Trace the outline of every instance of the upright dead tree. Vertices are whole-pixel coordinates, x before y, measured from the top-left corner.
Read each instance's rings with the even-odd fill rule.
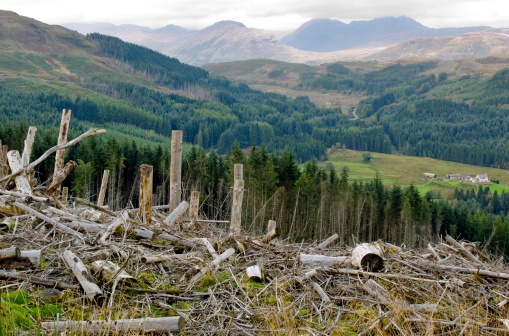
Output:
[[[109,176],[110,174],[110,170],[104,170],[103,174],[102,181],[98,197],[97,204],[99,206],[103,206],[104,204],[105,196],[107,188]]]
[[[243,164],[234,164],[234,180],[232,209],[230,227],[230,234],[236,235],[240,233],[241,229],[242,200],[243,200],[244,189],[243,170]]]
[[[140,165],[140,181],[139,204],[139,216],[142,221],[143,225],[150,225],[151,223],[153,195],[153,166],[145,164]]]
[[[32,126],[30,126],[28,131],[27,136],[24,142],[24,147],[23,152],[21,158],[21,163],[23,167],[27,167],[30,162],[30,159],[35,138],[37,130],[37,128]]]
[[[169,212],[171,213],[181,202],[181,181],[182,159],[182,155],[183,135],[182,131],[174,130],[172,131],[171,148],[170,178]]]
[[[23,194],[32,195],[32,189],[27,174],[23,172],[23,167],[21,162],[21,158],[19,152],[15,150],[7,152],[7,158],[12,172],[15,173],[22,172],[15,177],[15,181],[17,189]]]
[[[71,113],[71,110],[67,109],[63,109],[62,114],[59,135],[57,145],[63,144],[67,142],[67,138],[68,132]],[[55,161],[55,165],[53,175],[53,180],[55,180],[60,172],[64,166],[64,161],[66,149],[62,148],[56,152]],[[60,191],[60,186],[57,186],[58,194]]]

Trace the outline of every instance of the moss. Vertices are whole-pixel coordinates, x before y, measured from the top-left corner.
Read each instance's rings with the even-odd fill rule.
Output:
[[[196,290],[200,292],[208,291],[207,290],[208,288],[215,285],[216,284],[218,279],[212,274],[206,274],[198,282]]]
[[[22,329],[27,330],[32,328],[33,324],[32,320],[30,316],[30,309],[18,304],[8,301],[0,301],[0,308],[1,312],[0,315],[0,322],[3,331],[6,331],[18,329]]]
[[[57,304],[46,303],[38,306],[33,307],[32,310],[32,315],[38,319],[40,318],[41,319],[46,320],[52,318],[56,318],[58,314],[61,318],[64,314],[64,309],[62,304]]]
[[[25,291],[21,290],[17,290],[15,291],[10,293],[6,293],[2,294],[2,300],[7,301],[18,304],[27,304],[31,302],[32,300],[31,296]]]

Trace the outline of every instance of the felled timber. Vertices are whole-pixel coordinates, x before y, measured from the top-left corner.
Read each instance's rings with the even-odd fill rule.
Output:
[[[35,266],[40,267],[43,261],[43,255],[41,250],[37,250],[26,250],[20,251],[20,257],[23,258],[28,258],[31,263]]]
[[[218,257],[215,259],[208,265],[202,268],[189,282],[188,289],[192,288],[193,285],[205,275],[210,272],[212,271],[223,262],[229,258],[235,253],[235,249],[234,248],[230,248],[224,252]]]
[[[249,279],[252,279],[256,281],[262,281],[263,279],[262,271],[259,265],[254,265],[246,268],[246,274]]]
[[[18,258],[20,255],[20,249],[16,246],[11,246],[11,247],[3,249],[0,249],[0,260],[8,259],[13,258]]]
[[[318,249],[323,249],[329,246],[330,245],[339,238],[339,236],[336,232],[335,234],[328,238],[324,241],[318,245]]]
[[[185,201],[182,201],[163,221],[165,225],[170,226],[174,224],[187,210],[189,207],[189,203]]]
[[[151,333],[161,334],[162,333],[177,333],[181,331],[184,325],[184,319],[179,316],[173,316],[171,317],[133,319],[124,319],[105,321],[106,320],[83,321],[58,321],[42,322],[40,326],[51,334],[56,333],[67,333],[72,334],[77,333],[87,335],[93,335],[115,333],[121,333],[125,334],[130,332]]]
[[[355,267],[365,270],[374,271],[378,271],[384,269],[384,261],[381,255],[381,251],[372,244],[364,243],[357,245],[352,252],[351,264]]]
[[[48,187],[45,193],[46,195],[51,196],[55,196],[59,194],[60,185],[67,176],[77,168],[77,163],[74,161],[70,161],[56,174],[54,174],[53,179],[51,183]]]
[[[13,271],[8,271],[0,270],[0,278],[18,280],[26,281],[31,283],[55,288],[77,290],[78,286],[56,280],[48,279],[40,277],[35,276],[31,276],[24,273]]]
[[[101,235],[97,241],[99,244],[106,245],[108,237],[113,234],[118,227],[126,223],[127,220],[129,215],[127,211],[124,211],[114,219],[108,226]]]
[[[114,280],[119,281],[127,279],[135,279],[125,271],[115,264],[110,261],[106,260],[98,260],[93,262],[90,266],[93,272],[101,274],[102,277],[108,281]]]
[[[65,250],[62,256],[66,264],[75,276],[78,281],[85,292],[88,299],[94,300],[103,294],[102,290],[98,286],[94,281],[89,270],[85,266],[81,260],[73,252],[69,250]]]
[[[299,260],[301,264],[305,267],[329,267],[333,268],[340,267],[352,267],[351,257],[347,256],[343,256],[333,257],[321,255],[315,255],[300,253],[300,257]]]

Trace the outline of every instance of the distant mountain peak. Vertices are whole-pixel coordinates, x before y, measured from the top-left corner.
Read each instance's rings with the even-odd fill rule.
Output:
[[[220,21],[206,28],[224,28],[235,27],[246,28],[246,27],[243,23],[231,20],[222,20],[224,21]]]

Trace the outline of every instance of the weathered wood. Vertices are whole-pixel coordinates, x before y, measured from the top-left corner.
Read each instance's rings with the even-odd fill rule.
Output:
[[[63,187],[62,189],[61,198],[62,202],[66,204],[67,204],[68,200],[68,187]]]
[[[153,166],[145,164],[140,165],[140,180],[139,203],[139,217],[144,225],[150,225],[152,217],[153,179]]]
[[[105,197],[108,184],[109,177],[110,173],[110,170],[104,170],[103,173],[101,185],[99,193],[97,202],[97,206],[98,206],[102,207],[104,204]]]
[[[140,258],[141,263],[155,263],[169,261],[182,260],[195,259],[202,260],[196,256],[198,256],[198,252],[188,252],[190,253],[180,254],[172,254],[150,255],[145,255]]]
[[[190,220],[194,220],[198,219],[199,203],[200,192],[198,191],[192,191],[191,195],[189,211],[189,218]]]
[[[85,266],[79,257],[76,256],[73,252],[69,250],[65,250],[62,256],[65,262],[69,268],[73,273],[77,279],[89,299],[93,300],[104,293],[102,291],[94,281],[89,270]]]
[[[77,333],[85,335],[102,335],[114,333],[117,334],[130,334],[134,332],[144,334],[152,334],[150,333],[161,334],[178,333],[184,328],[184,318],[180,316],[173,316],[169,317],[130,319],[82,321],[69,321],[71,320],[59,321],[41,322],[41,327],[47,330],[49,334],[58,334],[62,333],[69,334],[73,334]]]
[[[19,215],[23,213],[20,209],[2,199],[0,199],[0,213],[5,216],[15,216]]]
[[[26,173],[23,173],[23,167],[21,163],[21,159],[18,151],[15,150],[7,152],[7,156],[10,168],[13,173],[22,172],[18,176],[15,177],[15,181],[17,189],[23,194],[32,195],[32,189]]]
[[[66,148],[71,147],[77,144],[88,137],[106,133],[106,130],[103,129],[99,130],[93,128],[74,139],[61,145],[57,145],[49,149],[44,153],[37,159],[31,163],[26,167],[24,169],[17,172],[14,172],[0,179],[0,183],[6,181],[23,173],[27,174],[31,172],[34,168],[44,161],[49,156],[57,151],[57,150]]]
[[[300,256],[300,262],[303,266],[308,267],[334,267],[332,268],[341,267],[350,267],[352,266],[351,262],[351,258],[348,256],[343,256],[333,257],[321,255],[313,255],[301,253]]]
[[[39,277],[34,276],[30,276],[24,273],[0,270],[0,278],[7,279],[21,280],[36,284],[51,287],[53,288],[77,290],[78,286],[55,280],[47,279]]]
[[[274,239],[278,234],[276,221],[272,220],[270,220],[268,221],[267,232],[265,236],[261,238],[261,242],[263,243],[267,243]]]
[[[74,230],[43,214],[21,203],[17,202],[13,202],[12,204],[20,209],[37,217],[38,218],[43,220],[57,228],[62,231],[66,233],[72,234],[79,237],[79,238],[83,239],[83,235],[80,233]]]
[[[322,299],[323,302],[327,303],[331,301],[331,300],[327,294],[320,285],[316,282],[314,281],[312,281],[310,282],[312,286]]]
[[[469,251],[449,235],[446,235],[446,240],[452,245],[460,251],[461,253],[472,261],[480,265],[482,265],[482,262],[475,256]]]
[[[170,180],[169,211],[173,212],[181,202],[181,180],[182,158],[183,134],[181,130],[172,130],[171,149],[170,176]]]
[[[191,279],[187,288],[191,288],[195,283],[203,277],[203,276],[212,271],[217,267],[223,262],[229,258],[235,253],[235,249],[234,248],[230,248],[224,252],[212,261],[209,265],[205,266]]]
[[[453,266],[449,266],[422,261],[416,263],[417,265],[437,269],[448,272],[455,272],[471,274],[476,274],[484,276],[505,279],[509,279],[509,273],[506,273],[490,271],[477,268],[472,268]]]
[[[101,235],[100,237],[97,241],[99,244],[106,245],[108,237],[113,234],[118,227],[123,224],[125,224],[128,218],[128,212],[124,210],[121,214],[116,217],[108,226]]]
[[[31,263],[35,266],[40,267],[43,261],[43,255],[41,250],[23,250],[25,251],[20,251],[20,257],[24,258],[28,258]]]
[[[60,127],[59,134],[57,142],[57,145],[61,145],[67,143],[67,138],[69,127],[71,112],[71,110],[67,109],[63,109],[62,112]],[[60,173],[64,166],[64,162],[66,149],[63,148],[56,151],[55,162],[52,181],[55,181]],[[60,193],[60,183],[55,187]]]
[[[207,249],[214,259],[218,258],[220,256],[214,248],[211,242],[206,238],[201,238],[201,241],[203,244]]]
[[[59,173],[53,175],[53,178],[51,183],[48,187],[45,193],[46,195],[50,196],[54,196],[58,195],[61,183],[67,176],[77,168],[77,164],[76,162],[71,160],[59,171]]]
[[[206,250],[206,247],[201,245],[196,244],[193,242],[182,238],[176,237],[172,235],[166,234],[160,234],[156,236],[156,239],[165,240],[171,241],[188,247],[202,250]]]
[[[30,126],[28,131],[26,139],[24,141],[24,148],[21,157],[21,163],[22,167],[26,167],[30,163],[30,159],[32,152],[33,146],[35,139],[37,128],[32,126]]]
[[[9,168],[7,155],[8,151],[8,147],[7,145],[3,145],[2,148],[2,171],[2,179],[0,182],[4,182],[3,179],[9,176]]]
[[[8,190],[0,189],[0,194],[8,195],[20,198],[29,198],[35,201],[40,202],[44,202],[48,201],[48,198],[46,197],[40,197],[32,195],[28,195],[13,191]]]
[[[384,268],[384,261],[381,255],[380,250],[373,245],[367,243],[363,243],[356,246],[352,252],[352,256],[351,261],[352,266],[357,267],[360,269],[372,271],[378,271]]]
[[[262,281],[263,279],[263,277],[261,269],[259,265],[254,265],[246,268],[246,274],[249,279],[252,279],[256,281]]]
[[[322,249],[327,247],[339,238],[339,236],[336,232],[335,234],[328,238],[324,241],[318,245],[318,249]]]
[[[93,262],[90,266],[95,275],[96,274],[100,273],[103,278],[108,281],[113,281],[111,280],[120,281],[127,279],[135,279],[125,271],[111,261],[103,260],[98,260]]]
[[[20,255],[20,249],[16,246],[11,246],[11,247],[4,249],[0,249],[0,260],[8,259],[13,258],[18,258]]]
[[[243,164],[234,164],[234,184],[232,196],[232,204],[230,228],[230,232],[232,235],[236,235],[240,234],[241,230],[241,226],[242,204],[244,191],[243,168]]]
[[[79,203],[93,208],[97,210],[110,216],[117,217],[118,214],[110,210],[104,208],[95,204],[89,202],[89,201],[79,198],[75,198],[75,201]],[[120,213],[124,211],[124,210],[120,212],[118,213]]]
[[[166,218],[163,222],[168,226],[172,225],[186,212],[189,207],[189,203],[185,202],[187,201],[182,201]]]

